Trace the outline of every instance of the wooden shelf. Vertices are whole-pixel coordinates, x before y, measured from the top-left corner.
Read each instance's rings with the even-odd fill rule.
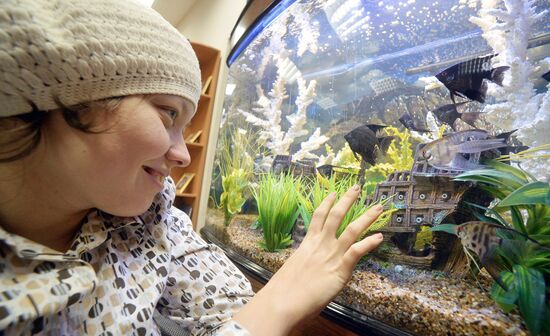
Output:
[[[173,168],[171,175],[174,181],[179,181],[182,175],[188,173],[194,173],[193,178],[183,193],[177,193],[174,205],[180,208],[191,208],[191,219],[195,228],[199,211],[200,194],[203,181],[206,155],[211,123],[217,85],[221,60],[221,52],[217,49],[202,44],[191,42],[191,45],[197,55],[201,71],[201,78],[202,86],[210,78],[212,78],[204,94],[201,94],[194,117],[182,135],[184,139],[200,132],[197,138],[196,142],[185,142],[191,156],[191,162],[189,166],[184,168]]]
[[[182,193],[180,194],[176,194],[176,196],[181,197],[192,198],[196,198],[197,196],[197,194],[193,193]]]
[[[186,146],[189,148],[194,147],[203,148],[204,146],[203,144],[199,143],[192,143],[186,142]]]

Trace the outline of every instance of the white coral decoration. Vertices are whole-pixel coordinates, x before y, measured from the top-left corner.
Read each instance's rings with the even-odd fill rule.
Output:
[[[306,111],[308,106],[312,103],[315,96],[316,81],[313,80],[308,83],[300,76],[297,80],[299,94],[296,100],[297,109],[295,113],[291,114],[286,117],[290,124],[288,131],[284,133],[281,127],[281,107],[284,100],[288,98],[285,87],[285,79],[279,74],[273,88],[266,97],[262,89],[258,87],[258,94],[259,98],[257,104],[260,106],[252,109],[255,114],[263,115],[265,119],[260,118],[253,114],[242,110],[238,110],[245,116],[246,121],[261,128],[259,140],[265,141],[265,145],[270,151],[273,156],[278,155],[288,155],[292,144],[296,138],[302,137],[307,135],[308,131],[304,129],[307,119]],[[300,150],[292,156],[296,160],[307,158],[317,158],[317,155],[310,153],[317,149],[330,138],[320,135],[320,130],[318,127],[308,140],[301,143]],[[282,60],[279,56],[277,59]]]
[[[245,116],[246,121],[261,128],[259,142],[265,142],[266,147],[275,155],[282,154],[285,150],[282,144],[284,133],[281,128],[281,107],[283,102],[287,97],[284,80],[279,76],[274,83],[272,90],[268,94],[270,98],[266,97],[261,87],[257,85],[257,91],[259,98],[257,102],[258,106],[252,109],[256,114],[263,115],[265,119],[260,118],[253,114],[242,110],[238,110]]]
[[[320,26],[318,21],[312,21],[307,9],[308,4],[297,3],[293,13],[294,24],[290,28],[291,32],[299,35],[298,42],[297,55],[301,57],[307,50],[314,54],[318,52],[318,39],[320,35]]]
[[[547,9],[537,13],[533,1],[519,0],[484,0],[478,17],[471,17],[471,21],[481,27],[483,35],[487,42],[498,55],[495,59],[499,65],[509,65],[510,69],[506,73],[502,88],[490,83],[488,92],[503,102],[485,106],[484,110],[487,120],[507,130],[518,129],[516,134],[523,143],[530,146],[538,146],[548,142],[547,133],[550,128],[550,89],[543,94],[537,94],[529,77],[534,68],[527,59],[527,49],[529,33],[534,22],[541,19],[547,14]],[[532,165],[536,170],[541,171],[542,162],[526,162],[524,166],[525,170]],[[536,176],[540,178],[548,178],[547,171],[544,176]],[[501,3],[505,4],[502,9],[498,8]]]

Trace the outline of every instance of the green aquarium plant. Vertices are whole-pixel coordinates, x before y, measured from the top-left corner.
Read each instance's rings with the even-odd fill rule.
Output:
[[[479,220],[497,226],[501,226],[507,229],[499,231],[500,242],[495,248],[499,270],[498,279],[502,286],[495,282],[491,291],[491,296],[504,311],[508,312],[515,308],[519,310],[531,335],[550,335],[550,308],[548,304],[548,288],[550,288],[550,187],[547,183],[539,181],[523,170],[498,161],[487,162],[487,168],[469,171],[458,175],[455,180],[475,183],[495,199],[492,206],[488,207],[474,204],[470,204]],[[441,225],[443,231],[456,232],[456,225],[450,226]],[[518,234],[508,234],[515,231]]]
[[[219,164],[220,173],[222,181],[222,190],[219,206],[224,210],[224,222],[226,226],[230,223],[232,217],[236,214],[240,212],[243,205],[251,194],[250,183],[253,178],[253,170],[254,166],[253,157],[255,154],[253,143],[254,135],[248,130],[228,128],[220,138],[221,156]]]
[[[226,226],[230,224],[231,219],[236,213],[240,212],[242,207],[246,201],[245,195],[245,191],[248,187],[250,183],[249,179],[250,175],[243,169],[234,169],[229,173],[222,177],[222,185],[223,191],[220,197],[220,204],[224,211],[224,223]]]
[[[317,175],[313,182],[306,187],[299,188],[300,192],[298,193],[299,203],[299,212],[307,231],[314,211],[329,194],[333,192],[336,192],[338,198],[353,185],[357,183],[357,175],[347,175],[339,176],[335,174],[328,178],[318,174]]]
[[[300,178],[295,178],[289,174],[284,174],[277,176],[271,173],[267,173],[259,177],[258,188],[254,191],[254,195],[258,209],[258,219],[257,221],[263,232],[263,239],[259,245],[264,249],[271,252],[275,252],[288,247],[292,244],[291,233],[292,229],[299,214],[298,209],[299,190],[303,182]]]
[[[299,214],[303,221],[306,231],[308,230],[314,210],[318,207],[327,195],[334,190],[334,176],[330,178],[326,178],[319,174],[314,180],[309,188],[301,188],[298,194],[298,203],[299,201],[298,210]]]
[[[366,196],[364,192],[360,199],[354,203],[342,221],[337,231],[337,237],[339,237],[347,227],[351,223],[362,215],[367,211],[378,203],[374,203],[369,205],[370,206],[365,206]],[[392,204],[388,209],[384,210],[378,218],[369,226],[367,230],[360,235],[359,240],[364,238],[369,232],[378,231],[388,224],[391,219],[392,215],[397,210]],[[379,203],[384,205],[388,200],[383,200],[385,201]]]
[[[410,170],[414,162],[414,158],[410,133],[407,129],[401,132],[398,128],[391,126],[386,126],[383,131],[389,136],[393,136],[394,138],[389,147],[385,156],[380,158],[381,161],[365,170],[365,178],[368,184],[370,180],[373,191],[376,183],[384,180],[388,174],[397,171]],[[354,155],[347,142],[342,149],[337,154],[333,162],[336,166],[353,168],[358,170],[361,163]]]
[[[304,222],[304,226],[308,229],[314,211],[320,204],[325,197],[332,192],[336,192],[337,199],[340,199],[347,190],[357,183],[357,175],[350,175],[340,178],[333,175],[329,178],[318,175],[313,184],[310,188],[302,188],[299,194],[299,212]],[[359,200],[354,203],[343,219],[337,231],[337,236],[340,236],[347,226],[356,219],[367,211],[371,207],[376,204],[373,204],[368,207],[365,206],[365,201],[369,194],[368,190],[364,189]],[[366,232],[361,235],[362,239],[368,232],[379,230],[388,223],[391,218],[391,214],[397,210],[392,207],[384,211],[379,217],[369,228]]]
[[[393,136],[395,139],[391,142],[386,155],[388,163],[391,165],[393,170],[390,172],[397,171],[409,170],[413,167],[414,159],[410,134],[408,128],[401,132],[397,127],[389,126],[383,129],[388,136]]]

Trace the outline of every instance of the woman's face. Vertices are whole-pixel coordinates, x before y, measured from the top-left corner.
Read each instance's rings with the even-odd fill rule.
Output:
[[[49,188],[56,188],[57,194],[72,205],[82,209],[96,208],[117,216],[133,216],[143,213],[150,205],[155,195],[163,189],[163,180],[174,166],[187,166],[190,162],[190,157],[182,135],[184,128],[193,115],[192,105],[182,97],[169,95],[153,95],[149,96],[130,96],[122,99],[118,110],[109,114],[100,112],[98,129],[103,131],[98,134],[85,133],[70,127],[59,112],[54,112],[45,125],[44,136],[45,155],[40,164],[41,183],[47,183]]]

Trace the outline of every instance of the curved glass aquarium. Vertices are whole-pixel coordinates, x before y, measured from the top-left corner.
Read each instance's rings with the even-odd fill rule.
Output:
[[[274,273],[299,244],[308,228],[313,210],[330,191],[340,194],[356,182],[363,186],[363,194],[337,232],[377,202],[384,205],[383,215],[365,234],[384,232],[384,243],[361,261],[348,285],[334,301],[348,314],[363,319],[371,332],[383,327],[390,334],[446,335],[450,334],[505,335],[550,334],[547,287],[550,283],[550,93],[550,5],[549,1],[493,0],[302,0],[279,2],[275,14],[266,13],[249,27],[231,54],[229,73],[204,233],[260,268]]]

